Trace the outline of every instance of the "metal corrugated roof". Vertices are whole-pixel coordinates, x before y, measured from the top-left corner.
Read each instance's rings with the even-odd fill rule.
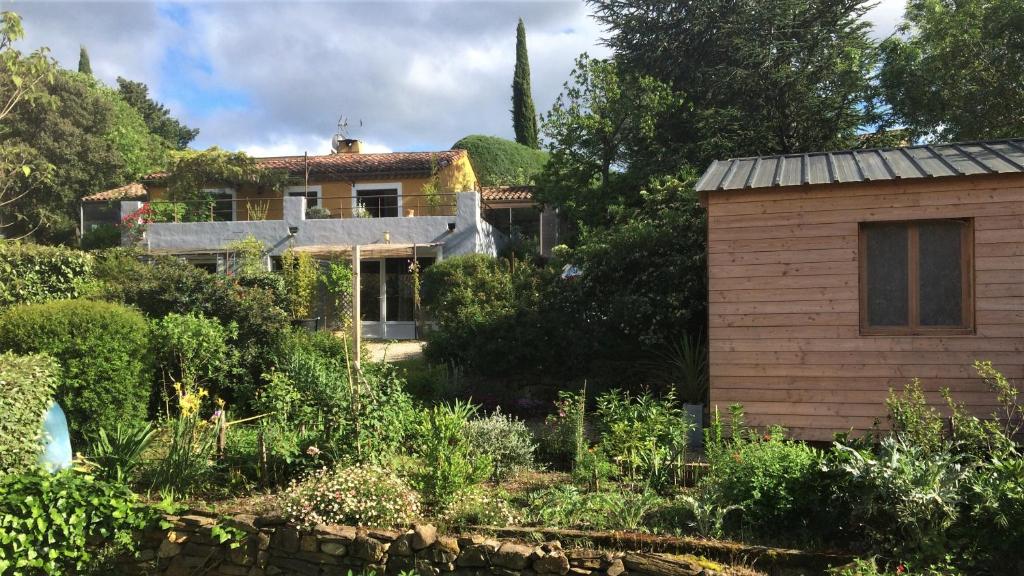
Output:
[[[700,192],[785,186],[862,182],[987,174],[1024,173],[1024,138],[981,142],[924,145],[899,148],[887,148],[741,158],[713,162],[696,184],[696,189]]]

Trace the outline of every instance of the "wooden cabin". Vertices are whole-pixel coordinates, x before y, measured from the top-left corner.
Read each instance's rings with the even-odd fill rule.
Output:
[[[708,214],[710,390],[711,410],[742,402],[752,426],[784,425],[797,439],[828,440],[837,432],[870,430],[876,422],[886,427],[884,398],[918,377],[930,401],[942,406],[941,389],[947,388],[979,416],[993,413],[995,401],[972,367],[974,360],[988,360],[1019,385],[1024,374],[1024,139],[736,159],[714,162],[696,185]]]

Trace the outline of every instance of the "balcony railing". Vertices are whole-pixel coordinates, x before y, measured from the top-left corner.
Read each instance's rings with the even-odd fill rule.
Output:
[[[157,223],[285,220],[286,201],[305,201],[305,205],[300,209],[305,219],[383,218],[391,217],[453,216],[457,209],[457,194],[451,193],[408,195],[373,195],[304,197],[234,198],[226,197],[195,201],[154,200],[148,203],[147,220]]]

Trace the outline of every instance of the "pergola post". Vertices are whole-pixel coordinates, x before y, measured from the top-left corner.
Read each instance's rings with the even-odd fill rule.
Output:
[[[361,337],[361,323],[360,288],[361,282],[360,259],[360,245],[354,245],[352,249],[352,276],[353,280],[352,293],[352,319],[353,339],[354,345],[353,350],[354,366],[358,372],[360,367]]]

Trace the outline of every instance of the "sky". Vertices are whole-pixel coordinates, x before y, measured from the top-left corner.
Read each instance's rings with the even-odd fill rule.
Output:
[[[526,24],[534,100],[538,112],[549,110],[580,53],[601,57],[609,53],[601,44],[603,32],[582,0],[506,2],[445,0],[412,2],[387,1],[185,2],[0,0],[0,8],[21,13],[26,33],[22,48],[48,47],[61,66],[76,69],[81,44],[88,49],[94,75],[114,87],[118,76],[146,83],[154,96],[189,126],[201,130],[193,148],[216,146],[257,156],[328,153],[340,117],[347,118],[347,135],[364,141],[364,152],[445,150],[466,134],[489,134],[513,139],[510,108],[517,18]],[[904,0],[881,0],[868,16],[879,39],[892,33],[902,14]]]

